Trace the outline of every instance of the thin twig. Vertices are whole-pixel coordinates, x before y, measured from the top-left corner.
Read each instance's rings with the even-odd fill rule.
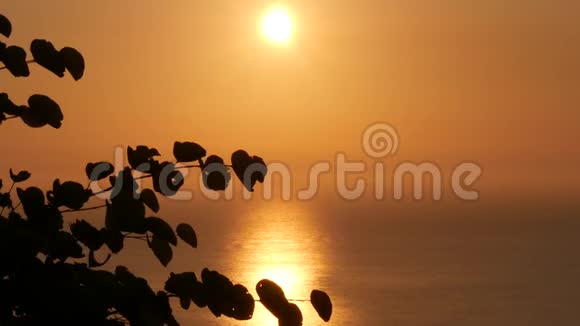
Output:
[[[92,207],[77,209],[78,210],[71,209],[69,209],[65,210],[59,212],[63,213],[76,212],[85,211],[94,210],[107,207],[107,205],[101,205]]]
[[[27,60],[26,63],[28,64],[35,63],[35,60]],[[7,69],[7,68],[5,65],[4,67],[0,67],[0,71],[1,70]]]

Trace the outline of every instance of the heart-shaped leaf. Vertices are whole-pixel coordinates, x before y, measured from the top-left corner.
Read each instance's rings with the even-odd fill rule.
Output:
[[[17,173],[14,173],[12,169],[10,169],[10,176],[13,182],[16,183],[23,182],[29,179],[31,175],[28,171],[21,171]]]
[[[263,183],[267,172],[267,167],[263,159],[257,156],[250,156],[245,150],[238,150],[231,155],[232,166],[235,173],[244,186],[248,191],[253,192],[253,188],[256,182],[260,182]]]
[[[129,145],[127,152],[128,161],[131,167],[141,172],[148,172],[152,168],[149,166],[147,166],[151,158],[155,157],[160,155],[157,149],[146,147],[148,146],[138,145],[135,150]]]
[[[52,72],[59,77],[64,77],[65,65],[61,56],[54,46],[51,42],[45,40],[41,40],[37,39],[37,40],[32,41],[30,49],[34,59],[39,65],[43,67]]]
[[[211,155],[205,160],[202,173],[203,177],[204,186],[211,190],[218,191],[222,191],[226,189],[231,179],[230,173],[228,169],[225,165],[223,159],[215,155]]]
[[[85,69],[85,62],[82,54],[75,49],[70,47],[66,47],[60,50],[60,55],[65,67],[76,81],[80,80],[83,77]]]
[[[0,14],[0,34],[4,35],[6,37],[10,37],[12,30],[12,26],[9,20],[4,16]]]
[[[173,255],[172,250],[167,240],[163,239],[158,236],[154,234],[150,242],[148,242],[150,247],[155,255],[164,267],[166,267],[172,259]]]
[[[48,192],[47,196],[50,202],[56,207],[65,206],[73,210],[80,210],[89,199],[92,194],[90,190],[84,188],[80,183],[69,181],[67,181],[61,184],[59,179],[56,179],[53,183],[53,190]]]
[[[25,110],[22,110],[21,117],[26,124],[34,128],[41,127],[47,124],[57,129],[61,127],[63,118],[62,112],[58,104],[48,97],[43,95],[33,95],[28,99],[29,109]]]
[[[176,232],[180,239],[181,239],[192,247],[197,248],[198,243],[196,234],[193,228],[188,224],[182,223],[177,226],[176,231]]]
[[[166,241],[174,245],[177,245],[177,239],[173,230],[169,224],[163,220],[159,218],[155,217],[147,217],[146,220],[146,226],[148,231],[158,238]]]
[[[30,73],[29,67],[26,59],[27,55],[24,49],[16,46],[9,46],[2,51],[1,61],[3,62],[6,67],[14,77],[29,77]]]
[[[194,162],[200,160],[206,156],[206,151],[203,147],[196,143],[192,142],[175,142],[174,145],[173,152],[174,156],[178,162]]]
[[[332,303],[330,298],[327,293],[319,290],[312,290],[310,297],[311,303],[321,318],[326,322],[330,320],[332,313],[333,308],[332,307]]]

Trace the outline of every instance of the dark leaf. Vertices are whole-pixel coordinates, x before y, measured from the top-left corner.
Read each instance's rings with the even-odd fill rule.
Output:
[[[16,77],[29,77],[30,73],[29,67],[26,59],[27,55],[24,49],[16,46],[10,46],[2,51],[2,61],[11,74]]]
[[[70,226],[71,232],[76,239],[82,243],[88,248],[93,251],[95,251],[101,248],[105,241],[104,235],[97,229],[93,226],[87,222],[83,220],[78,220]]]
[[[4,208],[7,207],[12,207],[12,201],[9,193],[0,193],[0,207]]]
[[[16,116],[20,114],[20,110],[18,106],[17,106],[9,99],[8,94],[4,93],[0,93],[0,112],[3,112],[10,115],[14,115]]]
[[[177,245],[177,239],[173,230],[170,225],[163,220],[159,218],[155,217],[147,217],[146,222],[147,230],[152,233],[158,238],[166,241],[174,245]]]
[[[310,299],[313,306],[321,318],[326,322],[330,320],[332,313],[332,305],[331,300],[327,293],[319,290],[313,290],[310,295]]]
[[[107,203],[107,210],[105,220],[106,227],[112,230],[142,234],[146,233],[145,212],[145,205],[139,200],[129,197],[121,196],[117,196],[112,199],[112,203]]]
[[[185,310],[189,309],[191,302],[191,300],[189,296],[183,295],[185,296],[179,296],[181,308]]]
[[[6,37],[10,37],[12,30],[12,26],[10,22],[5,16],[1,15],[0,16],[0,34],[4,35]]]
[[[48,247],[48,251],[51,257],[64,261],[68,258],[83,258],[84,256],[82,249],[74,237],[70,234],[64,231],[60,231],[54,235],[54,237],[49,240]]]
[[[174,164],[170,162],[164,162],[160,164],[154,164],[151,171],[153,180],[153,186],[155,190],[165,196],[172,196],[176,194],[183,185],[185,180],[184,176],[180,171],[176,169]]]
[[[149,244],[150,249],[151,248],[155,255],[164,267],[166,267],[172,259],[173,255],[172,250],[167,240],[163,239],[158,236],[154,234]]]
[[[112,164],[107,162],[99,162],[97,163],[88,163],[86,166],[85,171],[88,178],[92,181],[98,181],[103,179],[109,176],[114,172],[114,168]]]
[[[211,190],[218,191],[222,191],[226,189],[231,179],[230,173],[228,169],[225,165],[223,159],[217,156],[213,155],[207,158],[204,163],[202,174],[205,187]]]
[[[256,182],[260,182],[263,183],[267,172],[267,167],[263,159],[257,156],[250,156],[246,151],[238,150],[231,155],[232,166],[235,173],[244,186],[248,191],[253,192],[253,188]]]
[[[282,314],[279,318],[279,326],[302,326],[303,319],[302,314],[298,306],[294,304],[290,303],[286,305],[286,306]]]
[[[123,249],[124,237],[120,231],[117,231],[103,228],[100,231],[104,239],[105,243],[112,253],[116,253],[115,254],[119,252]]]
[[[47,124],[57,129],[61,127],[63,118],[62,112],[58,104],[48,97],[43,95],[33,95],[28,99],[29,108],[21,110],[21,118],[27,125],[33,128],[43,127]]]
[[[29,179],[31,175],[28,171],[21,171],[16,174],[14,173],[12,169],[10,169],[10,176],[13,182],[16,183],[23,182]]]
[[[175,142],[174,145],[173,152],[174,156],[178,162],[192,162],[200,160],[206,156],[206,151],[203,147],[196,143],[190,142]]]
[[[90,190],[85,189],[80,183],[68,181],[61,184],[59,179],[56,179],[53,183],[53,190],[46,193],[50,203],[56,207],[65,206],[73,210],[80,210],[89,199],[92,194]]]
[[[82,54],[75,49],[70,47],[65,47],[60,50],[60,55],[65,67],[73,77],[77,81],[83,77],[85,68],[85,62]]]
[[[197,248],[197,239],[196,234],[193,228],[188,224],[182,223],[177,226],[176,231],[177,235],[185,242],[194,248]]]
[[[110,259],[112,254],[108,253],[107,256],[103,262],[99,262],[96,260],[95,253],[92,249],[89,254],[89,267],[93,268],[97,268],[102,266],[106,264]]]
[[[141,192],[140,197],[144,204],[156,213],[158,212],[160,208],[159,203],[155,194],[151,189],[145,189]]]
[[[289,303],[285,296],[282,288],[272,281],[268,280],[261,280],[256,286],[257,293],[260,298],[262,304],[276,317],[280,319],[286,312],[288,308]]]
[[[226,315],[237,320],[250,320],[253,315],[255,307],[255,301],[254,299],[247,289],[247,288],[237,283],[231,290],[228,297],[229,301],[229,308]]]
[[[33,56],[35,61],[41,66],[52,72],[56,75],[60,77],[64,77],[65,65],[62,58],[60,54],[56,49],[51,42],[44,40],[40,40],[36,39],[31,44],[31,52]]]
[[[27,216],[39,215],[39,213],[42,213],[44,207],[45,201],[44,193],[38,188],[34,187],[30,187],[25,190],[17,187],[17,194]]]
[[[132,168],[137,170],[141,172],[149,172],[151,167],[147,166],[151,158],[155,157],[160,155],[157,149],[148,147],[146,146],[140,145],[133,149],[130,145],[128,148],[127,155],[129,163]]]

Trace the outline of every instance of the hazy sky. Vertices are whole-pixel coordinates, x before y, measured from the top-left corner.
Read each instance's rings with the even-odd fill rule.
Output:
[[[513,1],[451,1],[326,0],[286,2],[296,23],[296,36],[289,46],[280,48],[267,43],[259,36],[258,20],[271,1],[144,1],[2,0],[0,12],[10,18],[15,29],[9,43],[26,47],[33,38],[47,38],[58,47],[74,46],[84,54],[87,64],[85,78],[76,84],[69,78],[61,79],[35,66],[31,79],[14,79],[2,71],[0,85],[19,104],[35,93],[46,93],[61,104],[65,117],[62,128],[31,130],[15,119],[0,126],[0,144],[3,148],[0,172],[12,167],[38,171],[34,180],[47,183],[56,176],[82,179],[85,162],[112,159],[115,146],[148,144],[169,155],[174,140],[195,140],[206,146],[209,151],[229,158],[231,152],[242,147],[269,160],[288,162],[299,171],[320,160],[332,159],[336,152],[345,152],[350,159],[366,159],[359,143],[365,127],[379,120],[396,126],[401,136],[400,152],[389,162],[427,160],[437,162],[446,170],[465,160],[481,163],[485,172],[478,187],[489,193],[529,194],[576,198],[580,193],[578,130],[580,112],[580,1]]]

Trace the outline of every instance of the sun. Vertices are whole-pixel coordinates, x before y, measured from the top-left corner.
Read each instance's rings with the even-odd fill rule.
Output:
[[[273,7],[266,12],[262,19],[261,27],[263,36],[272,43],[283,45],[288,44],[292,38],[293,34],[293,24],[292,19],[287,9],[282,7]]]

